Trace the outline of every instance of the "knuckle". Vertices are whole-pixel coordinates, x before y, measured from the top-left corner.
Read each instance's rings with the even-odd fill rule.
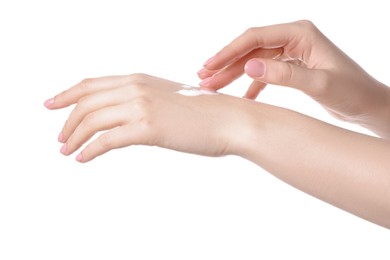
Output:
[[[87,97],[84,97],[80,98],[75,108],[75,111],[78,113],[82,113],[83,111],[87,111],[89,106],[90,106],[89,98]]]
[[[137,116],[144,117],[148,116],[150,107],[150,99],[146,96],[142,95],[137,97],[136,97],[133,102],[133,106],[137,114]]]
[[[147,99],[147,92],[146,83],[142,82],[134,82],[133,84],[132,82],[131,88],[132,94],[133,92],[136,98],[137,99],[143,99],[143,98]]]
[[[144,133],[150,136],[154,128],[155,128],[153,122],[152,118],[146,115],[143,115],[138,117],[138,121],[137,123],[142,131]]]
[[[97,119],[97,117],[96,113],[91,113],[87,115],[86,115],[82,122],[82,126],[88,129],[92,129],[94,126]]]
[[[252,35],[256,35],[258,31],[258,27],[252,27],[248,28],[245,32],[245,34],[252,36]]]
[[[288,85],[293,77],[293,69],[291,64],[287,63],[281,63],[280,65],[280,69],[276,71],[278,71],[282,72],[278,75],[280,75],[280,81],[282,85]]]
[[[135,74],[130,74],[129,77],[132,82],[145,82],[149,77],[150,79],[150,76],[144,73],[133,73]]]
[[[90,78],[86,78],[82,80],[79,84],[79,86],[83,89],[89,89],[93,84],[95,80],[96,79]]]
[[[248,38],[251,41],[253,41],[253,44],[257,47],[262,47],[264,44],[263,40],[260,33],[261,28],[259,27],[249,27],[251,28],[247,29],[246,34]]]
[[[113,139],[110,133],[104,133],[99,136],[97,142],[98,140],[99,145],[105,150],[109,150],[112,149],[113,145]]]
[[[326,95],[327,92],[329,92],[329,88],[333,85],[331,81],[332,81],[332,76],[326,71],[318,71],[315,82],[312,83],[313,88],[310,88],[312,92],[311,94],[316,97],[320,98],[322,96]]]
[[[135,119],[137,123],[137,125],[141,127],[145,130],[148,130],[153,129],[153,114],[151,110],[151,100],[146,96],[139,96],[133,100],[133,106],[135,110]]]
[[[302,29],[306,31],[313,32],[317,30],[317,28],[313,22],[309,20],[299,20],[294,23]]]
[[[137,96],[141,96],[146,95],[147,87],[150,81],[151,76],[141,73],[137,73],[129,75],[129,81],[132,91],[134,91],[135,95]]]
[[[255,41],[256,46],[261,46],[262,43],[259,40],[259,36],[258,38],[259,32],[259,27],[251,27],[247,29],[244,34],[246,38],[251,39],[254,41]]]

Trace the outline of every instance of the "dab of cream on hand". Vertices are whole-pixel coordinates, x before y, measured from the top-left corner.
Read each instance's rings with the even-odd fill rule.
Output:
[[[218,95],[219,93],[211,91],[201,89],[197,87],[193,87],[186,85],[182,85],[183,89],[179,90],[180,91],[174,92],[185,96],[192,96],[209,95]]]

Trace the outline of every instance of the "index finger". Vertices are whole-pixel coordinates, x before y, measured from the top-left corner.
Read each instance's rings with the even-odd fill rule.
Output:
[[[300,22],[293,23],[281,24],[262,27],[256,27],[250,28],[226,46],[213,57],[208,60],[204,65],[209,70],[219,70],[233,63],[253,50],[260,48],[269,49],[283,47],[291,43],[293,44],[297,37],[297,28],[296,24]]]
[[[81,82],[70,88],[60,93],[53,98],[47,100],[44,104],[47,108],[52,109],[58,109],[63,108],[69,106],[78,102],[81,98],[96,92],[121,86],[126,83],[130,81],[130,76],[105,76],[107,77],[95,78],[90,78],[82,80]]]

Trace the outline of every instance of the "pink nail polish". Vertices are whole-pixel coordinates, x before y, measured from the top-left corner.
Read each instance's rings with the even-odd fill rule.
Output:
[[[203,80],[203,81],[198,84],[203,87],[208,87],[213,79],[213,77],[209,77]]]
[[[210,58],[204,63],[204,66],[206,66],[212,62],[216,57],[217,56],[214,56]]]
[[[262,61],[255,59],[251,59],[253,60],[248,61],[245,66],[245,72],[251,77],[257,78],[265,76],[264,75],[265,69],[265,65]]]
[[[76,157],[76,161],[81,162],[83,162],[83,157],[82,153],[79,153]]]
[[[67,149],[67,144],[66,143],[61,147],[60,152],[65,155],[66,155]]]
[[[54,103],[54,98],[51,98],[49,99],[44,102],[44,106],[48,108],[50,108]]]
[[[58,142],[64,143],[63,142],[63,138],[64,140],[63,135],[61,131],[58,137]]]
[[[197,72],[198,77],[202,80],[208,77],[210,77],[210,71],[209,71],[205,68],[201,69],[201,70]]]
[[[199,76],[206,73],[207,71],[207,69],[206,68],[202,68],[202,69],[197,72],[197,73]]]

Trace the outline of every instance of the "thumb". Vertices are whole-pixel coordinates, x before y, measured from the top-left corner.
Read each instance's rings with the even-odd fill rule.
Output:
[[[268,59],[260,59],[256,58],[248,61],[245,66],[245,73],[256,81],[260,81],[266,83],[277,85],[286,86],[298,89],[307,93],[311,93],[322,86],[318,84],[323,84],[324,80],[322,80],[325,75],[324,71],[320,70],[303,68],[303,67],[290,63],[276,60]]]

